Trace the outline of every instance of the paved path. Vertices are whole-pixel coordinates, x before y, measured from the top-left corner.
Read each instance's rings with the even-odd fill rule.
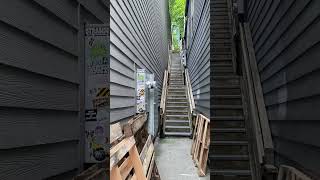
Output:
[[[197,169],[194,165],[193,161],[190,154],[191,144],[192,146],[192,140],[188,138],[176,138],[168,137],[164,139],[157,139],[155,145],[156,151],[156,161],[159,172],[162,180],[209,180],[210,178],[209,174],[205,177],[199,177],[197,173]]]

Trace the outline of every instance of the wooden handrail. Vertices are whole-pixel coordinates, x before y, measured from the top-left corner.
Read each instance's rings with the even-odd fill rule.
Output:
[[[243,70],[244,76],[246,80],[246,84],[248,95],[249,106],[249,110],[256,140],[258,155],[259,163],[264,164],[274,164],[273,153],[273,145],[272,138],[265,106],[264,100],[259,73],[256,62],[250,31],[248,24],[244,23],[240,23],[239,26],[240,33],[241,45],[243,64]]]
[[[192,111],[193,112],[195,108],[195,104],[193,95],[191,83],[189,74],[188,69],[185,69],[185,77],[186,85],[187,93],[187,97],[190,105],[189,109],[190,107],[190,112],[192,115]]]
[[[233,38],[235,36],[237,31],[236,28],[236,20],[233,15],[233,0],[227,0],[228,9],[228,13],[230,18],[229,19],[229,23],[232,29],[231,30],[231,34]],[[236,46],[234,41],[232,41],[231,44],[232,57],[233,67],[233,71],[236,72],[237,72],[237,60],[236,62],[237,57],[235,56],[237,56],[236,51]]]
[[[164,75],[163,85],[162,89],[161,100],[160,106],[161,112],[159,113],[164,114],[165,110],[166,100],[167,93],[168,81],[169,75],[168,70],[165,70]]]

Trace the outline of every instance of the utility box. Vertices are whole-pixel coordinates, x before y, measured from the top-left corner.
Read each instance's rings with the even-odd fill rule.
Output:
[[[146,74],[146,103],[148,115],[148,131],[150,135],[156,136],[158,131],[159,116],[158,109],[159,104],[158,101],[158,88],[156,85],[156,81],[154,81],[154,74]]]
[[[142,113],[147,112],[148,114],[148,133],[154,136],[156,136],[158,131],[158,124],[159,120],[158,105],[159,107],[158,98],[158,88],[156,85],[156,81],[154,81],[154,74],[147,73],[145,69],[137,69],[137,113]]]

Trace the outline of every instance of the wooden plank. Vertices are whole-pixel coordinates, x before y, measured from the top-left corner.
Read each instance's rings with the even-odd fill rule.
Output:
[[[129,153],[131,162],[132,162],[134,168],[135,174],[138,180],[146,180],[146,177],[145,177],[141,161],[139,157],[138,151],[136,147],[137,146],[133,146],[130,150]]]
[[[134,137],[130,137],[123,140],[118,144],[112,148],[111,147],[110,154],[110,169],[111,169],[127,154],[130,150],[131,149],[135,146],[135,141]]]
[[[210,143],[210,127],[209,122],[211,121],[207,118],[203,116],[201,117],[203,118],[205,123],[204,130],[204,131],[202,135],[202,144],[200,152],[199,164],[198,168],[198,172],[200,176],[205,176],[206,174],[207,163],[208,155],[209,151],[208,150]]]
[[[151,135],[149,135],[147,140],[140,154],[140,160],[143,162],[145,158],[150,145],[152,142],[152,140]]]
[[[200,135],[203,133],[203,129],[204,121],[202,117],[200,115],[199,120],[199,130],[197,134],[196,144],[195,148],[195,152],[193,156],[194,162],[195,160],[197,167],[199,164],[199,159],[198,159],[200,151],[201,139],[202,136]]]
[[[112,124],[110,127],[110,142],[111,144],[123,136],[122,129],[120,123],[115,123],[117,124]]]
[[[147,174],[147,180],[150,180],[151,178],[155,163],[155,152],[152,157],[150,167]]]
[[[154,148],[153,144],[151,144],[148,150],[146,157],[142,163],[143,167],[143,170],[146,177],[148,173],[148,171],[149,165],[151,164],[151,160],[154,153]]]
[[[126,158],[119,168],[120,170],[121,175],[122,179],[126,179],[133,168],[132,161],[131,163],[130,158]]]
[[[199,116],[196,116],[196,122],[193,136],[193,140],[191,150],[191,155],[193,156],[195,148],[196,140],[197,136],[198,126]]]
[[[122,179],[119,168],[117,167],[119,166],[116,166],[112,168],[110,175],[110,179],[115,180],[122,180]]]

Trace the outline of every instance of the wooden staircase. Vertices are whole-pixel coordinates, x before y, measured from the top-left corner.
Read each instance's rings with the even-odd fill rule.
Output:
[[[189,109],[187,96],[186,93],[186,87],[184,83],[184,78],[180,60],[179,55],[174,54],[173,56],[172,63],[170,68],[169,83],[166,102],[165,119],[165,129],[164,134],[167,136],[191,136],[191,132],[189,116],[188,109]]]
[[[210,165],[210,175],[213,180],[253,180],[252,168],[250,164],[251,160],[249,153],[249,143],[244,113],[243,93],[240,84],[240,78],[235,71],[235,65],[233,60],[232,43],[232,30],[230,16],[228,0],[210,0],[211,14],[211,38],[211,90],[211,131],[211,140],[209,157]]]

